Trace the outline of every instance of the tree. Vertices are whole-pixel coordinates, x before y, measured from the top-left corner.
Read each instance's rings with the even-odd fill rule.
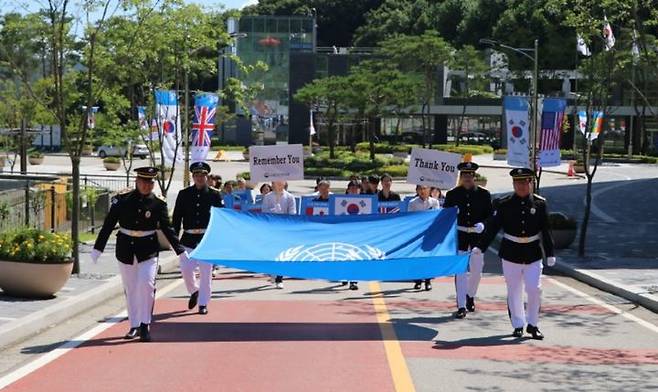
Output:
[[[351,88],[348,78],[344,76],[332,76],[324,79],[317,79],[298,90],[294,97],[294,99],[309,106],[310,109],[321,113],[327,125],[329,151],[330,159],[335,159],[336,130],[335,128],[340,114],[348,109],[348,104],[346,91]]]
[[[371,60],[362,62],[352,70],[349,80],[350,91],[348,95],[349,107],[353,108],[367,120],[369,125],[368,132],[370,155],[371,160],[375,160],[376,119],[389,115],[401,113],[404,109],[408,109],[417,102],[418,91],[422,89],[420,79],[412,75],[407,75],[396,69],[391,69],[387,61]]]
[[[459,124],[455,133],[455,140],[457,147],[460,142],[460,135],[466,111],[466,99],[476,96],[487,95],[486,88],[486,75],[490,68],[484,60],[482,55],[471,45],[466,45],[457,51],[451,65],[454,68],[463,72],[463,77],[460,78],[463,84],[456,95],[464,99],[462,112],[459,120]]]
[[[422,101],[422,106],[421,110],[424,136],[423,145],[429,144],[431,149],[432,142],[429,138],[428,116],[431,104],[434,100],[437,93],[438,77],[438,69],[449,63],[455,50],[435,31],[429,30],[418,36],[402,35],[380,42],[379,53],[394,62],[402,72],[410,72],[420,75],[424,81],[419,91]]]
[[[584,78],[577,104],[585,107],[586,120],[584,125],[582,158],[584,165],[587,182],[585,197],[586,204],[580,232],[578,253],[581,257],[585,255],[587,234],[592,202],[592,183],[602,157],[605,134],[608,127],[607,120],[611,103],[612,93],[619,85],[621,79],[620,54],[614,48],[606,51],[601,34],[605,12],[609,13],[610,24],[627,17],[629,12],[629,5],[622,1],[608,1],[603,10],[601,2],[593,0],[551,0],[548,5],[549,9],[554,7],[565,11],[564,25],[575,29],[592,49],[593,55],[583,60],[579,70]],[[594,113],[601,113],[602,117],[601,124],[596,127],[600,130],[598,137],[594,138],[593,131],[595,125],[592,121]],[[593,156],[594,164],[589,163]]]

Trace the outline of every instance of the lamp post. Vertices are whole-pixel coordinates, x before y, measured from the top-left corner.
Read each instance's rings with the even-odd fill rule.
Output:
[[[478,41],[482,44],[510,50],[520,54],[525,57],[533,61],[533,81],[532,104],[532,135],[531,158],[531,167],[535,174],[537,173],[537,156],[538,130],[538,46],[538,40],[534,39],[534,48],[518,48],[507,45],[495,40],[489,39],[481,39]],[[533,55],[527,54],[529,53],[533,53]]]
[[[227,76],[226,69],[225,56],[226,46],[222,46],[222,42],[218,42],[218,64],[217,68],[218,72],[218,92],[221,92],[223,90],[225,81]],[[228,34],[231,39],[235,39],[237,47],[237,40],[241,38],[245,38],[249,35],[246,33],[233,32]],[[222,122],[221,126],[223,131],[224,125]]]

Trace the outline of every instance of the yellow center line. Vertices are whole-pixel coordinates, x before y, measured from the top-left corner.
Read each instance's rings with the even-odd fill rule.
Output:
[[[372,297],[374,306],[384,345],[388,363],[396,391],[401,392],[414,392],[415,388],[393,326],[390,322],[390,316],[382,293],[380,284],[376,282],[372,282],[369,286],[371,293],[379,293]]]

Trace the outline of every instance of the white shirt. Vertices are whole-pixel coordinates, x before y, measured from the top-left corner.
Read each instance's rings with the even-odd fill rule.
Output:
[[[411,212],[428,210],[433,209],[440,209],[439,201],[435,198],[429,197],[425,200],[423,200],[417,196],[410,201],[408,205],[408,211]]]
[[[262,213],[289,214],[293,215],[297,214],[295,198],[292,194],[284,190],[281,194],[277,194],[277,193],[273,191],[267,194],[263,197],[262,206]]]

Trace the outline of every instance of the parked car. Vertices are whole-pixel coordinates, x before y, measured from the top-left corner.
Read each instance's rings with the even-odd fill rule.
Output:
[[[109,145],[103,145],[98,148],[97,153],[98,157],[103,158],[110,156],[126,156],[126,151],[125,147],[121,147]],[[142,159],[146,158],[149,154],[148,147],[144,144],[135,144],[133,147],[133,157],[138,157]]]

